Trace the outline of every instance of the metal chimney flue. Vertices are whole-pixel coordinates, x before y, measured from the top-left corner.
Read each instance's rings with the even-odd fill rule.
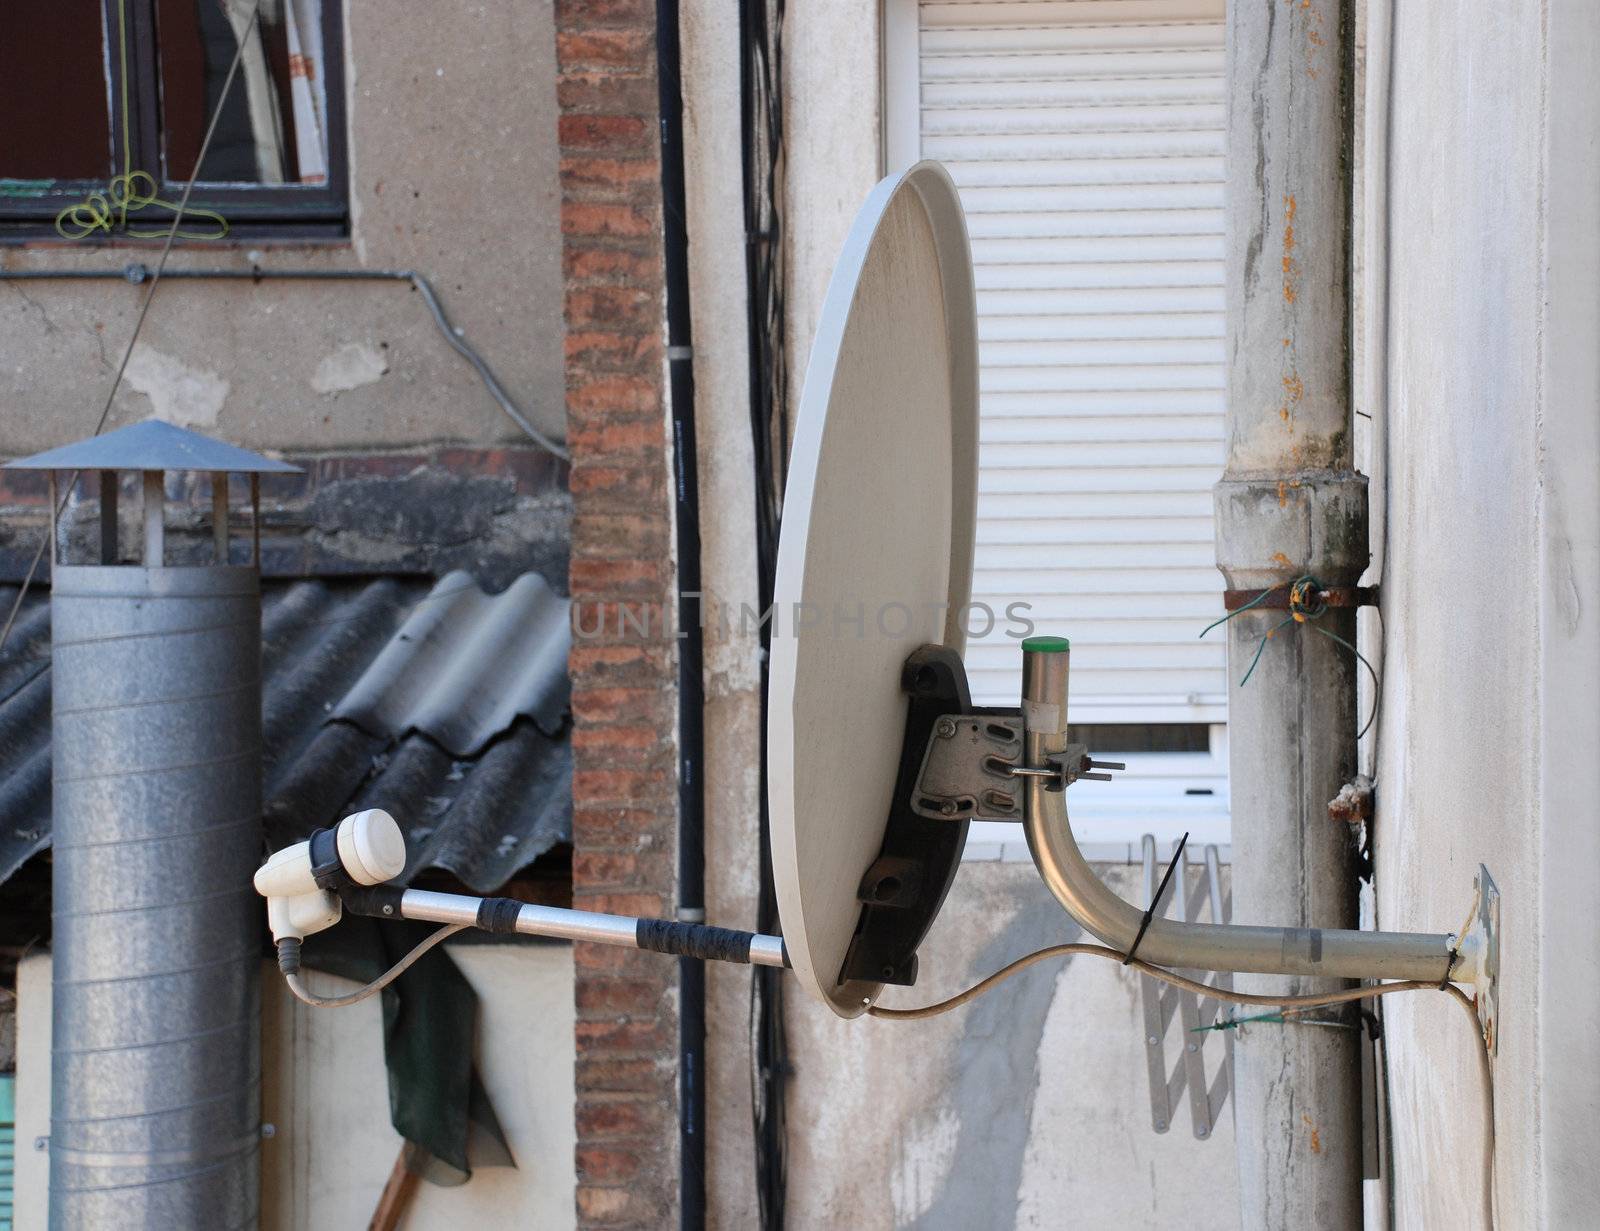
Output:
[[[258,1214],[260,1115],[259,1007],[260,921],[250,882],[261,853],[259,474],[295,468],[160,422],[147,422],[9,464],[51,473],[53,514],[60,471],[99,499],[98,533],[62,535],[52,518],[53,858],[54,936],[50,1224],[51,1228],[253,1228]],[[169,565],[165,510],[166,475],[176,471],[207,473],[212,491],[212,539],[198,561]],[[136,560],[122,559],[119,472],[142,474]],[[231,541],[228,475],[246,474],[253,507],[249,547]]]

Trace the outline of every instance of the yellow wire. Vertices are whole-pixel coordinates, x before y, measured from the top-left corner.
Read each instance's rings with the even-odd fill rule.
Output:
[[[119,53],[122,143],[124,158],[124,172],[111,178],[105,190],[90,192],[83,201],[62,209],[55,218],[55,230],[68,241],[82,240],[102,231],[108,234],[118,231],[130,237],[144,239],[165,238],[171,233],[190,240],[217,240],[226,236],[230,227],[221,213],[198,207],[186,207],[159,197],[157,180],[149,173],[132,169],[126,17],[126,0],[118,0]],[[149,207],[165,209],[177,215],[212,220],[217,229],[204,231],[167,228],[151,229],[128,225],[128,216]]]

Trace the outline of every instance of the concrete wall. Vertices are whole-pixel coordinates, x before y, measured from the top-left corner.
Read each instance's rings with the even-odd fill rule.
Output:
[[[432,280],[453,318],[535,423],[562,436],[562,317],[554,25],[551,0],[496,6],[450,0],[419,7],[346,0],[352,233],[349,243],[180,245],[171,256],[171,267],[414,268]],[[355,449],[444,441],[515,441],[522,438],[465,362],[447,347],[416,293],[404,284],[171,284],[161,286],[108,423],[113,427],[154,415],[252,447],[300,450]],[[131,330],[143,290],[123,283],[0,283],[0,454],[28,454],[90,433]],[[107,248],[55,244],[0,248],[0,266],[10,269],[122,268],[128,261],[156,262],[159,244]]]
[[[1378,925],[1389,929],[1454,930],[1470,905],[1475,867],[1486,864],[1503,892],[1499,1044],[1494,1085],[1500,1227],[1592,1224],[1592,1128],[1600,1107],[1600,1063],[1592,1017],[1600,1002],[1592,914],[1600,873],[1593,801],[1600,790],[1600,554],[1595,543],[1600,522],[1600,395],[1594,338],[1600,335],[1600,166],[1594,138],[1600,124],[1594,69],[1600,11],[1576,0],[1482,4],[1396,5],[1386,197],[1369,194],[1386,225],[1387,261],[1369,267],[1365,294],[1387,298],[1377,356],[1381,403],[1368,406],[1387,470],[1388,522],[1382,569],[1385,684],[1377,745]],[[1397,1226],[1477,1226],[1479,1085],[1468,1024],[1442,996],[1391,997],[1385,1011]],[[1374,26],[1368,56],[1388,43]]]
[[[573,972],[571,947],[451,945],[449,951],[480,998],[479,1069],[518,1166],[480,1169],[461,1187],[419,1184],[404,1225],[407,1231],[453,1231],[467,1225],[557,1228],[574,1226],[572,1153],[574,1147]],[[402,1145],[390,1124],[379,997],[345,1009],[311,1009],[292,998],[271,964],[263,965],[263,1117],[275,1130],[262,1146],[262,1231],[339,1231],[369,1221]],[[48,1207],[48,1156],[32,1144],[49,1133],[50,957],[26,957],[19,967],[18,1164],[17,1231],[44,1231]],[[313,975],[321,986],[354,987],[333,977]]]
[[[790,1102],[789,1202],[793,1225],[967,1231],[971,1228],[1229,1228],[1237,1225],[1231,1104],[1209,1141],[1193,1137],[1186,1100],[1171,1131],[1158,1135],[1151,1122],[1138,978],[1113,962],[1082,956],[1050,961],[1018,974],[976,1002],[933,1020],[838,1019],[820,1005],[794,998],[791,1045],[796,1071]],[[1054,943],[1084,939],[1038,879],[1031,863],[967,862],[920,955],[923,977],[914,989],[894,989],[882,999],[891,1008],[931,1003],[963,989],[1019,956]],[[1097,865],[1107,882],[1130,899],[1139,894],[1140,869],[1126,865]],[[1176,1059],[1181,1030],[1176,1022],[1169,1032],[1169,1062]],[[1207,1064],[1216,1064],[1222,1045],[1208,1035]]]

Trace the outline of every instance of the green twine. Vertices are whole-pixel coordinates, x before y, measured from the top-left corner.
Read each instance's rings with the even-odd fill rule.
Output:
[[[1191,1028],[1190,1033],[1231,1030],[1246,1024],[1263,1023],[1293,1025],[1307,1025],[1351,1029],[1358,1028],[1349,1023],[1306,1018],[1298,1015],[1286,1015],[1282,1013],[1271,1013],[1242,1017],[1235,1017],[1220,1020],[1213,1024]]]
[[[1350,651],[1371,676],[1374,688],[1373,707],[1366,721],[1357,733],[1357,740],[1363,738],[1375,722],[1381,697],[1381,682],[1375,668],[1352,643],[1313,622],[1327,610],[1327,604],[1319,597],[1323,587],[1316,578],[1308,574],[1289,582],[1282,582],[1262,591],[1252,600],[1209,624],[1198,636],[1202,638],[1215,628],[1260,605],[1271,595],[1286,586],[1290,586],[1290,614],[1260,637],[1248,669],[1240,681],[1240,688],[1247,684],[1262,656],[1269,640],[1286,625],[1297,622],[1308,625],[1311,629]]]
[[[105,190],[90,192],[83,201],[62,209],[55,218],[55,230],[68,241],[84,240],[100,231],[110,235],[114,230],[139,239],[165,239],[170,231],[178,237],[194,240],[218,240],[228,235],[229,225],[221,213],[198,207],[187,208],[159,197],[157,180],[147,172],[132,169],[131,148],[126,0],[118,0],[118,14],[122,141],[124,157],[123,173],[111,178]],[[217,224],[215,230],[200,231],[165,227],[153,229],[128,225],[129,216],[149,207],[165,209],[176,215],[207,219]]]

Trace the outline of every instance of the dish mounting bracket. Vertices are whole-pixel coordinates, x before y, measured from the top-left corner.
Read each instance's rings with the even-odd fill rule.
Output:
[[[878,854],[864,874],[856,893],[861,910],[838,980],[840,985],[855,981],[911,986],[917,977],[917,949],[939,911],[959,867],[968,831],[967,818],[930,819],[911,808],[912,798],[938,724],[953,715],[989,715],[1016,720],[1017,711],[974,710],[961,655],[945,646],[925,645],[910,653],[902,667],[901,686],[908,699],[902,748],[884,838]]]

